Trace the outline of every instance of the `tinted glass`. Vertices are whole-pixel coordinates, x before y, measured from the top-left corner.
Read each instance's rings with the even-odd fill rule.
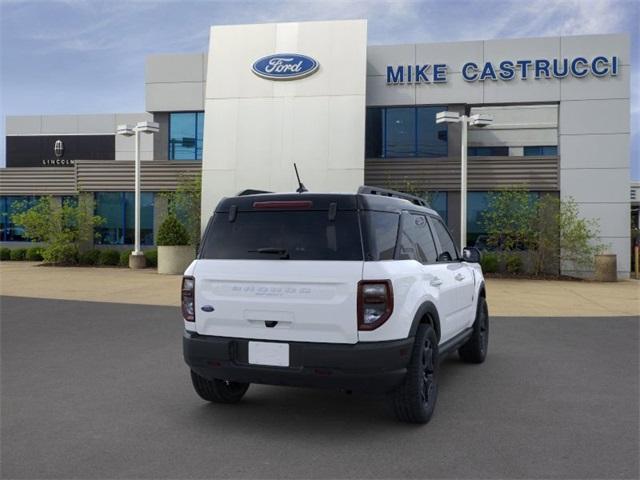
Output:
[[[404,157],[415,156],[416,128],[416,121],[415,108],[388,108],[386,112],[385,132],[386,154],[387,157]]]
[[[363,213],[365,221],[367,236],[367,260],[377,261],[380,260],[390,260],[394,258],[394,254],[397,237],[399,220],[400,216],[396,213],[386,212],[367,211]]]
[[[422,263],[432,263],[436,261],[437,254],[435,245],[426,217],[422,215],[411,214],[407,214],[403,218],[401,235],[400,240],[400,246],[399,259],[404,260],[411,259],[416,260]]]
[[[523,148],[524,156],[557,156],[557,146],[528,146]]]
[[[448,231],[440,219],[434,218],[433,217],[432,222],[435,232],[440,242],[441,248],[441,255],[445,256],[446,259],[450,261],[458,259],[458,253],[452,238]]]
[[[202,158],[202,147],[204,112],[181,112],[179,113],[170,113],[169,118],[169,160],[198,160]]]
[[[24,230],[22,226],[13,223],[12,219],[12,215],[25,211],[34,206],[38,201],[39,197],[31,196],[6,196],[0,198],[0,241],[28,241],[29,239],[24,236]]]
[[[448,157],[447,123],[436,124],[436,113],[447,109],[440,107],[417,107],[417,147],[416,156],[421,157]]]
[[[335,220],[329,221],[327,211],[259,211],[255,212],[239,212],[234,222],[230,222],[227,213],[216,213],[203,241],[201,258],[210,259],[237,259],[270,260],[286,259],[293,260],[363,260],[363,255],[358,216],[356,211],[338,211]]]
[[[448,197],[447,192],[432,192],[428,199],[428,203],[431,209],[435,210],[446,222],[448,218]]]
[[[468,147],[468,156],[509,156],[509,147],[499,146],[494,147]]]
[[[101,217],[106,221],[95,230],[99,236],[95,243],[110,245],[134,244],[135,201],[134,192],[96,192],[95,197],[95,214]],[[141,192],[141,216],[140,220],[142,245],[153,245],[154,194],[150,192]]]
[[[383,109],[376,107],[367,109],[366,121],[365,148],[367,158],[378,158],[383,156],[382,148],[383,132]]]

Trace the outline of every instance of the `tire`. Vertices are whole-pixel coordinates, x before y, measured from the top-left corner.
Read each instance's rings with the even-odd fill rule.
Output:
[[[203,399],[212,402],[230,404],[238,403],[242,398],[251,384],[247,383],[231,382],[217,379],[209,380],[199,375],[191,370],[191,378],[193,386],[197,394]]]
[[[465,362],[478,364],[484,362],[488,351],[489,331],[489,316],[487,303],[485,297],[479,297],[476,318],[473,325],[473,332],[468,341],[459,348],[458,352],[461,359]]]
[[[435,332],[430,325],[422,324],[417,331],[409,365],[405,379],[397,389],[390,393],[391,404],[397,419],[404,422],[426,424],[431,418],[434,411],[438,393],[437,381],[438,365],[438,344]]]

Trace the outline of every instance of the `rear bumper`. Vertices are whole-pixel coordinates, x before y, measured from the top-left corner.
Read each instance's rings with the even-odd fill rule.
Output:
[[[183,337],[184,359],[191,369],[204,378],[264,384],[332,388],[366,392],[386,392],[398,386],[404,378],[413,346],[413,338],[382,342],[360,343],[352,345],[319,343],[289,342],[290,354],[290,367],[274,367],[248,364],[248,339],[208,336],[204,336],[186,331]]]

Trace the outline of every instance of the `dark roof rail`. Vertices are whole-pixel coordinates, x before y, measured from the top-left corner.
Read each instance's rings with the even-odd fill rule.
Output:
[[[382,188],[363,185],[358,190],[357,194],[367,194],[384,196],[402,199],[407,200],[413,204],[424,207],[430,208],[429,204],[423,199],[419,197],[401,192],[396,191]]]

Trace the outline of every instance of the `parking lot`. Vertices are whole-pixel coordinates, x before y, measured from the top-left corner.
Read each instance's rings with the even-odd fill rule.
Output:
[[[410,478],[427,477],[450,478],[638,478],[638,319],[629,317],[605,318],[497,318],[493,321],[490,354],[486,364],[471,367],[452,357],[443,363],[439,401],[434,420],[426,426],[399,424],[387,410],[383,399],[328,391],[252,386],[242,404],[235,406],[208,405],[193,393],[181,355],[181,321],[176,308],[27,298],[2,297],[2,478],[203,478],[207,477],[298,478]]]

